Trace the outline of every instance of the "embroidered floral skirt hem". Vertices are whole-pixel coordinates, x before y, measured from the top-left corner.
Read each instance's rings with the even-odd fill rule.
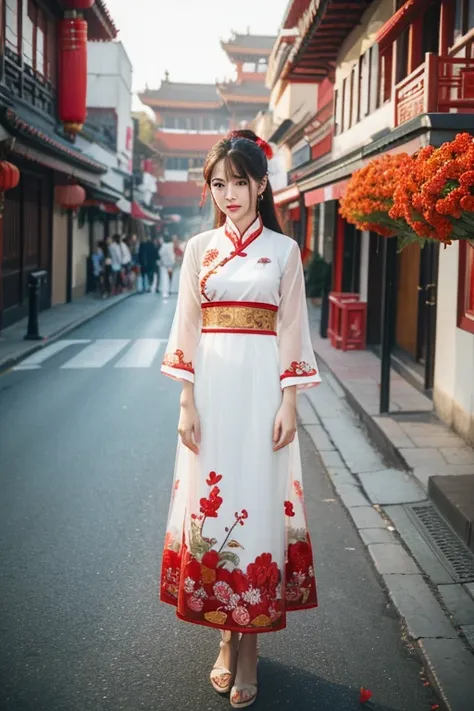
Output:
[[[246,633],[257,633],[281,630],[286,626],[286,612],[317,607],[317,598],[312,549],[306,520],[298,439],[277,453],[272,450],[272,435],[275,417],[281,402],[281,391],[276,338],[268,335],[203,334],[198,350],[195,367],[195,399],[201,423],[202,437],[200,452],[197,456],[178,442],[173,489],[165,540],[161,574],[160,599],[177,607],[177,617],[188,622]]]

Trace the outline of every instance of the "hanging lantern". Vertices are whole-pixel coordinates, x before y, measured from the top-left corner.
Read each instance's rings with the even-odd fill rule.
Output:
[[[87,23],[81,18],[67,18],[59,22],[59,77],[58,94],[59,116],[66,132],[74,135],[78,133],[81,129],[86,117],[87,63]]]
[[[18,184],[20,179],[20,172],[18,168],[13,164],[9,162],[5,161],[0,161],[0,192],[4,192],[11,189],[15,188]]]
[[[66,209],[76,209],[83,205],[87,194],[82,186],[70,184],[72,185],[58,186],[55,187],[55,202],[63,208]]]
[[[62,0],[62,6],[66,9],[70,11],[83,11],[91,8],[94,4],[96,0]]]

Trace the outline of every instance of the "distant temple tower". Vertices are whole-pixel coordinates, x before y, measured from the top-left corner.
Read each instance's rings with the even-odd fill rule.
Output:
[[[173,215],[181,218],[179,230],[185,238],[200,230],[201,220],[199,205],[202,188],[202,168],[205,158],[211,147],[231,129],[242,127],[269,105],[269,90],[264,86],[269,56],[276,38],[272,37],[234,34],[230,40],[221,44],[232,63],[236,66],[237,77],[234,81],[212,84],[200,84],[172,82],[167,71],[159,89],[153,90],[147,89],[139,95],[140,100],[154,111],[158,127],[155,138],[155,147],[163,157],[164,167],[163,181],[159,183],[157,201],[163,208],[164,217]]]
[[[268,66],[268,62],[276,37],[272,36],[262,36],[247,34],[242,35],[234,33],[230,40],[221,42],[222,47],[231,61],[236,67],[237,77],[235,81],[218,84],[218,89],[224,103],[229,111],[231,128],[238,128],[253,120],[258,112],[268,107],[270,92],[265,85],[265,79]]]

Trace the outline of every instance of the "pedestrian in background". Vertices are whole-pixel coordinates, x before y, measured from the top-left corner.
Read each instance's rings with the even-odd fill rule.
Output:
[[[125,288],[130,289],[131,287],[131,279],[132,257],[131,251],[129,247],[127,238],[123,237],[120,243],[121,250],[122,256],[122,264],[123,284]]]
[[[300,454],[296,426],[296,390],[317,385],[320,381],[310,337],[302,262],[298,243],[281,233],[268,176],[269,146],[250,131],[235,131],[215,145],[206,159],[203,175],[214,202],[216,228],[194,237],[186,244],[177,307],[161,372],[183,383],[180,403],[179,436],[172,498],[167,525],[161,575],[161,600],[175,606],[179,619],[221,630],[220,650],[210,677],[215,691],[229,694],[233,709],[251,706],[257,698],[257,633],[283,630],[288,612],[317,607],[317,599],[312,550],[305,512]]]
[[[153,238],[153,242],[156,252],[156,259],[155,263],[156,267],[155,271],[153,289],[157,294],[159,291],[161,277],[160,268],[160,251],[162,242],[159,237]]]
[[[122,277],[122,258],[121,239],[119,234],[114,234],[111,242],[109,248],[111,263],[113,289],[113,293],[116,294],[120,292],[123,286]]]
[[[163,298],[168,298],[171,290],[173,276],[176,260],[174,246],[171,236],[166,235],[160,250],[160,261],[161,275],[160,279],[161,287],[161,291]]]
[[[99,297],[105,298],[104,279],[104,253],[99,244],[95,244],[91,257],[94,286],[94,291]]]
[[[155,246],[147,235],[140,243],[139,252],[139,260],[143,282],[143,290],[150,293],[153,283],[154,276],[156,268],[157,251]]]
[[[106,295],[109,296],[111,295],[113,286],[112,263],[110,252],[110,248],[112,241],[110,237],[107,237],[106,239],[99,243],[103,252],[104,256],[104,287]]]

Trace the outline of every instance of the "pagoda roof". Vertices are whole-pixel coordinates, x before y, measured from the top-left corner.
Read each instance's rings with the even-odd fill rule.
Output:
[[[284,16],[282,24],[282,29],[289,29],[294,27],[298,25],[299,20],[310,4],[311,0],[289,0]]]
[[[234,33],[230,40],[220,42],[222,47],[228,54],[237,54],[241,53],[246,54],[265,55],[269,55],[277,38],[276,36],[245,34],[240,34]]]
[[[157,199],[163,208],[189,207],[198,206],[201,199],[202,191],[202,186],[198,183],[194,181],[166,181],[158,183]]]
[[[281,78],[294,82],[318,82],[330,75],[335,69],[338,54],[342,44],[353,29],[358,26],[363,15],[374,0],[310,0],[298,22],[300,36],[295,40],[282,71]],[[304,7],[305,3],[300,6]]]
[[[143,104],[151,107],[176,108],[193,106],[199,108],[220,108],[222,103],[215,84],[204,84],[173,82],[164,79],[159,89],[155,90],[147,89],[138,95]]]
[[[270,91],[263,82],[250,81],[248,82],[231,82],[219,85],[219,91],[223,99],[227,103],[238,103],[242,104],[249,103],[268,104],[270,97]]]
[[[196,153],[208,153],[212,146],[225,136],[221,133],[198,133],[186,132],[178,133],[159,130],[155,135],[156,146],[163,154]]]

